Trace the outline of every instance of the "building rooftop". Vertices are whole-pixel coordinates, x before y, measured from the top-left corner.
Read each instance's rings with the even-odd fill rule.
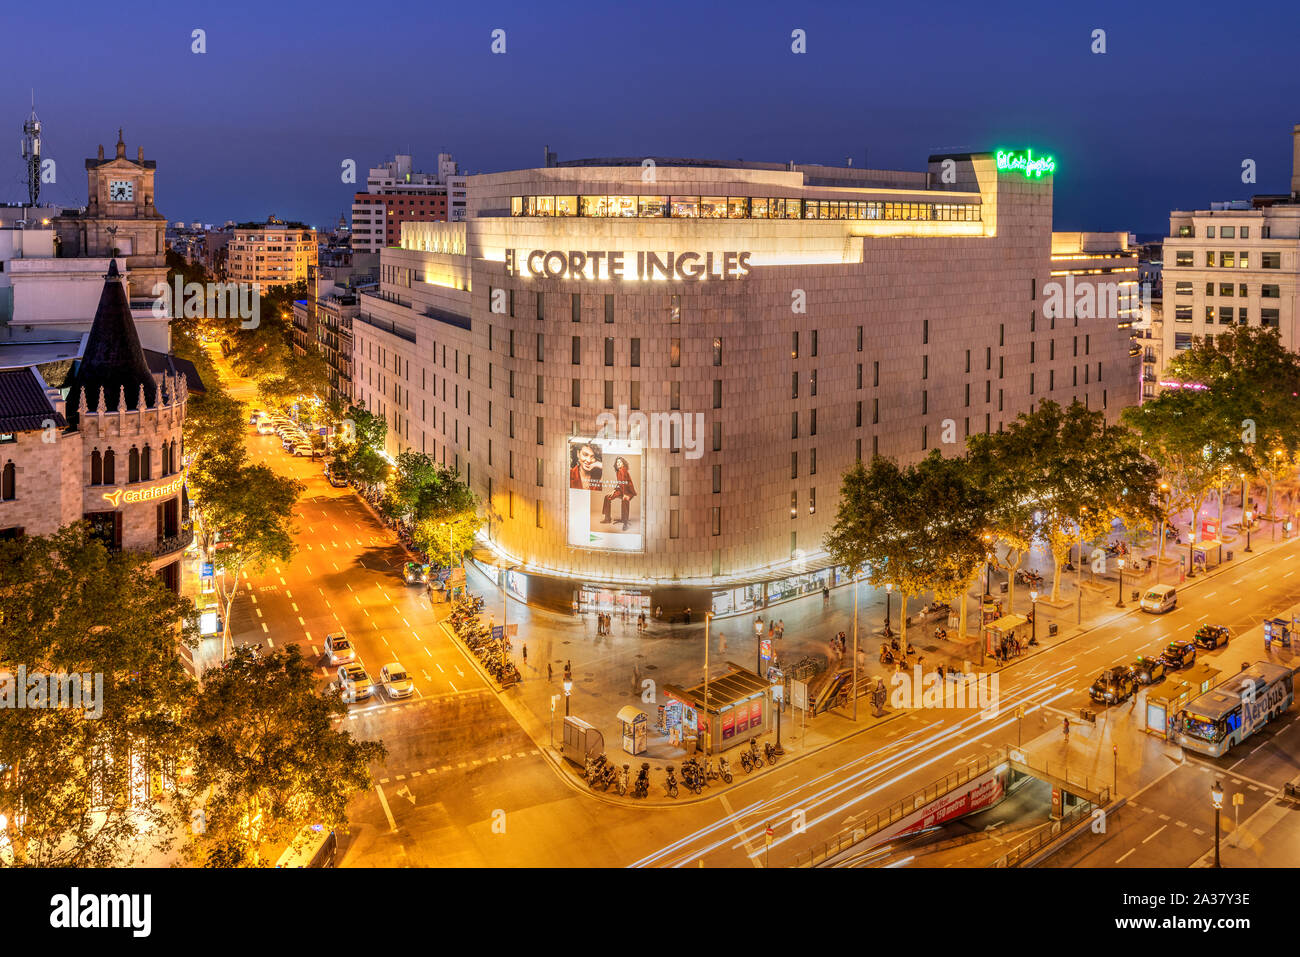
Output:
[[[67,424],[63,416],[55,411],[46,394],[44,386],[33,369],[29,367],[0,370],[0,432],[9,433],[23,431],[35,431],[43,429],[52,421],[56,427],[63,428]]]

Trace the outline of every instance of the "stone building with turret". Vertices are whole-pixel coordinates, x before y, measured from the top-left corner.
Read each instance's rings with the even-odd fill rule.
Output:
[[[45,377],[59,365],[0,369],[0,537],[49,534],[73,521],[86,520],[110,549],[132,549],[148,554],[156,571],[173,590],[180,590],[182,555],[193,539],[185,496],[182,428],[189,391],[185,377],[172,371],[153,372],[140,343],[122,276],[114,260],[110,265],[84,349],[66,368],[66,378],[55,387]]]

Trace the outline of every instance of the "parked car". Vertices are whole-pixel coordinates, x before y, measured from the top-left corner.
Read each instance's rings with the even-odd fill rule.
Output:
[[[297,457],[309,457],[314,453],[310,445],[299,443],[294,446],[292,450],[292,454]]]
[[[1195,661],[1197,648],[1196,643],[1189,639],[1176,639],[1168,644],[1161,656],[1166,663],[1168,670],[1178,669],[1192,665]]]
[[[414,687],[413,683],[403,666],[396,662],[390,662],[381,668],[381,681],[387,694],[393,698],[401,698],[409,696],[413,693]]]
[[[338,668],[338,683],[344,699],[350,702],[355,702],[371,696],[374,691],[373,682],[362,665],[356,661]]]
[[[327,478],[329,483],[332,487],[339,488],[347,487],[347,482],[345,478],[331,471],[327,473]]]
[[[1165,584],[1151,586],[1143,595],[1140,601],[1140,606],[1142,610],[1152,613],[1159,614],[1171,611],[1177,604],[1177,593],[1174,586]]]
[[[1089,689],[1090,697],[1095,701],[1106,704],[1123,702],[1137,690],[1137,684],[1127,667],[1116,666],[1107,669],[1097,678]]]
[[[1166,675],[1166,664],[1163,658],[1159,656],[1152,657],[1140,656],[1128,667],[1128,671],[1139,685],[1150,685],[1163,680]]]
[[[1196,632],[1193,639],[1197,646],[1206,649],[1213,649],[1227,644],[1230,636],[1229,630],[1226,626],[1209,624],[1203,624]]]
[[[330,664],[339,664],[354,661],[356,657],[355,649],[344,632],[327,635],[325,641],[325,652],[329,659]]]
[[[269,435],[274,434],[275,430],[273,425],[269,421],[262,419],[257,422],[256,426],[256,430],[259,435]]]

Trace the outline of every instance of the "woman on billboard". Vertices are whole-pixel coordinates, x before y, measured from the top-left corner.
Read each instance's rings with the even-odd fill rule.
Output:
[[[612,491],[604,497],[602,521],[606,524],[611,524],[611,503],[616,500],[621,501],[621,524],[624,531],[628,530],[629,522],[629,507],[631,500],[637,493],[632,480],[629,467],[625,458],[620,456],[615,459],[615,478]]]

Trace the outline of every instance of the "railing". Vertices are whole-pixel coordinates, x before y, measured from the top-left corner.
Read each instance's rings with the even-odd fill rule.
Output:
[[[956,770],[911,794],[875,815],[874,819],[851,830],[842,832],[834,838],[796,857],[795,867],[814,867],[836,856],[848,848],[876,834],[958,787],[996,767],[1008,758],[1004,750],[984,755],[970,765]]]
[[[186,549],[193,542],[194,534],[192,527],[184,528],[177,534],[157,541],[153,547],[152,554],[155,558]]]
[[[1053,821],[1050,826],[1041,830],[1027,841],[1019,845],[989,866],[996,868],[1008,868],[1017,867],[1044,847],[1091,818],[1094,805],[1091,801],[1084,801],[1065,813],[1059,821]],[[1110,802],[1108,789],[1103,791],[1104,796],[1101,800],[1101,806]]]

